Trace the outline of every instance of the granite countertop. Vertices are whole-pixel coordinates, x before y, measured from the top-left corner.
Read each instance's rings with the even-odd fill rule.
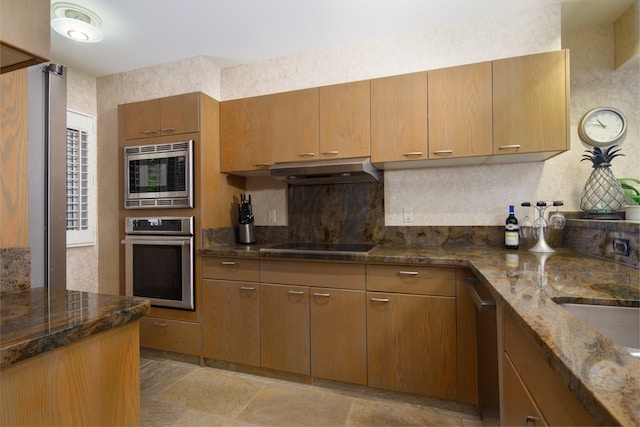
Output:
[[[0,294],[0,368],[8,367],[15,363],[54,349],[80,340],[103,331],[128,323],[145,315],[150,307],[149,301],[137,298],[64,290],[48,290],[44,288],[34,288],[29,290]]]
[[[260,252],[260,248],[270,245],[231,245],[212,247],[201,251],[202,255],[217,256],[292,259],[455,266],[470,268],[487,287],[497,301],[513,316],[520,327],[534,339],[548,362],[599,425],[640,425],[640,359],[632,357],[629,352],[615,344],[582,321],[572,315],[558,304],[569,302],[639,307],[640,303],[640,270],[613,262],[584,255],[561,248],[551,254],[538,254],[526,250],[508,251],[500,248],[476,246],[420,247],[401,247],[380,245],[365,255],[297,254]]]

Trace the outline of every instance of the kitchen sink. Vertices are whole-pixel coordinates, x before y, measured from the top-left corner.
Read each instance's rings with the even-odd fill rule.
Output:
[[[609,338],[616,344],[626,348],[635,357],[640,358],[640,307],[607,306],[603,305],[564,303],[560,306]]]

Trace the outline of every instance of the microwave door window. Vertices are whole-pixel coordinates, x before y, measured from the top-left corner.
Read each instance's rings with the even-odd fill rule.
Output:
[[[153,245],[135,244],[133,247],[133,281],[134,295],[144,297],[180,301],[182,298],[182,246]]]
[[[132,159],[129,171],[129,192],[133,194],[138,193],[144,194],[149,193],[172,192],[177,191],[185,191],[186,187],[185,172],[186,174],[185,157],[183,156],[133,160]]]

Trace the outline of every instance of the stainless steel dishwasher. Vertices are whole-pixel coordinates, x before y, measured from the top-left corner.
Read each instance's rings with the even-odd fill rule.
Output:
[[[499,389],[498,366],[496,309],[495,299],[477,277],[466,277],[465,279],[468,291],[476,307],[476,349],[478,373],[478,404],[483,420],[499,420]]]

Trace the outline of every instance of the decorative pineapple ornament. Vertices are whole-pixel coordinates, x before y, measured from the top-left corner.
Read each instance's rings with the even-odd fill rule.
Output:
[[[583,155],[582,161],[589,160],[592,162],[594,168],[585,184],[581,198],[580,206],[583,211],[590,215],[600,216],[610,214],[622,210],[625,205],[624,191],[610,169],[611,161],[616,157],[625,155],[617,153],[621,150],[614,145],[603,151],[600,147],[595,147],[593,151],[585,150],[588,154]]]

